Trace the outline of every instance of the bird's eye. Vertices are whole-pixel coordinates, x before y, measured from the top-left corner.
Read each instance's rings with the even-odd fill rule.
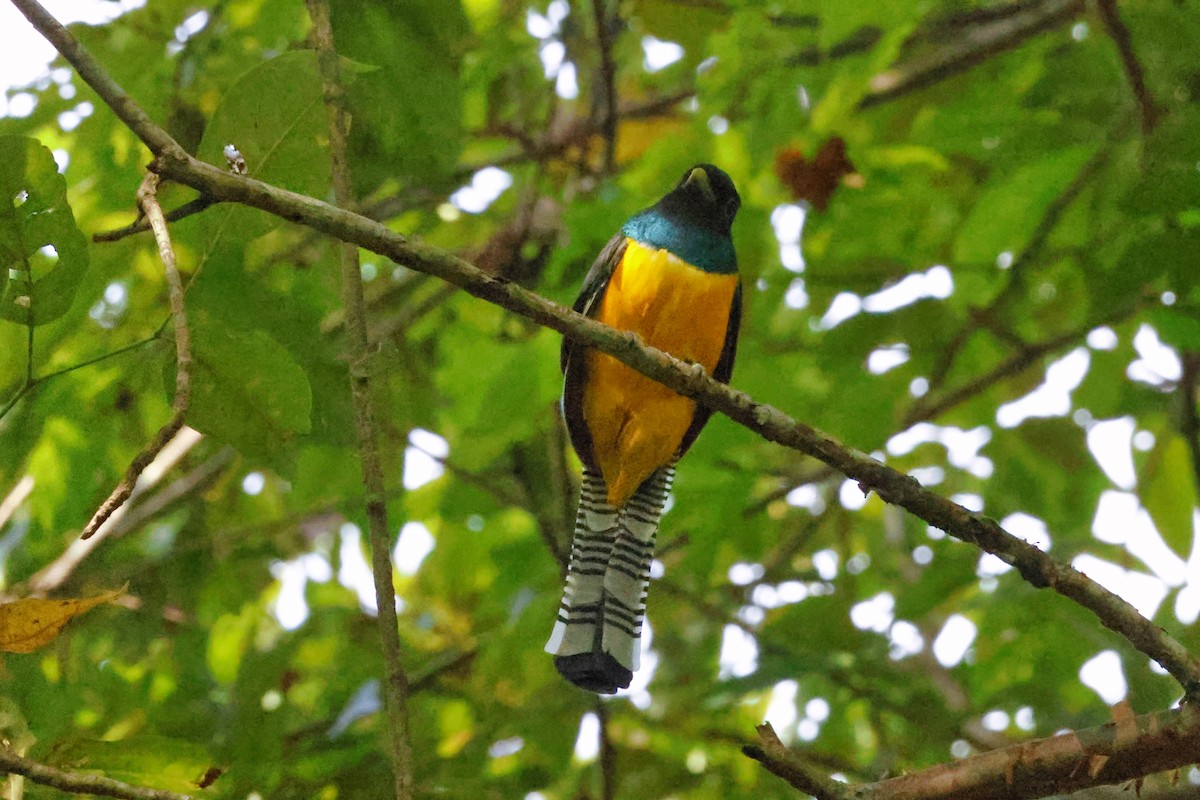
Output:
[[[725,215],[727,219],[732,220],[736,214],[740,205],[737,199],[729,199],[726,203],[724,210]]]

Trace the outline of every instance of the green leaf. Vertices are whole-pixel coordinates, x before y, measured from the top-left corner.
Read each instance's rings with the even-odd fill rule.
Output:
[[[1147,140],[1145,151],[1139,172],[1139,180],[1133,184],[1125,198],[1125,204],[1131,211],[1146,213],[1168,213],[1196,207],[1200,201],[1200,170],[1195,166],[1197,162],[1195,144],[1200,137],[1200,114],[1193,105],[1165,118]]]
[[[327,119],[315,52],[305,50],[282,54],[249,70],[226,92],[205,131],[197,157],[211,164],[226,168],[225,145],[233,144],[243,155],[251,177],[303,194],[322,196],[330,184]],[[202,216],[201,240],[196,249],[204,254],[225,241],[246,242],[275,228],[282,220],[265,212],[231,203],[210,210]]]
[[[77,225],[66,195],[66,184],[49,149],[32,138],[20,136],[0,136],[0,317],[27,325],[41,325],[61,317],[70,307],[88,266],[87,242]]]
[[[116,741],[76,740],[60,743],[54,747],[49,760],[52,765],[71,770],[80,770],[137,785],[195,795],[207,773],[206,787],[218,774],[220,769],[203,747],[193,742],[152,735],[141,734]],[[209,769],[219,770],[215,776]]]
[[[1028,165],[988,185],[961,227],[954,248],[954,259],[961,263],[992,263],[1001,252],[1020,253],[1049,206],[1075,176],[1095,148],[1088,146],[1077,146],[1060,150],[1041,160]]]
[[[684,60],[690,65],[695,65],[710,54],[704,49],[706,41],[712,31],[721,28],[732,13],[730,8],[723,3],[712,0],[700,3],[693,0],[635,0],[631,10],[647,31],[659,39],[676,43],[684,47]]]
[[[347,97],[354,122],[350,132],[351,164],[356,183],[364,189],[374,188],[383,177],[428,178],[442,175],[453,167],[462,145],[462,90],[458,77],[461,51],[470,27],[459,0],[334,0],[330,13],[339,54],[379,69],[358,76],[347,88]]]
[[[1187,559],[1192,549],[1193,531],[1193,511],[1196,504],[1196,493],[1193,468],[1186,441],[1168,430],[1158,431],[1156,443],[1141,471],[1138,483],[1141,502],[1150,515],[1159,533],[1172,550],[1182,558]]]
[[[200,313],[192,318],[192,391],[188,423],[199,430],[233,445],[245,454],[261,458],[281,472],[289,472],[293,461],[291,457],[298,436],[311,430],[312,395],[307,376],[285,348],[264,331],[234,328]],[[174,387],[174,358],[167,365],[167,386]]]
[[[205,659],[209,670],[214,678],[223,685],[233,685],[237,679],[243,658],[254,634],[260,610],[256,605],[248,603],[237,613],[223,614],[211,624],[208,636],[208,645]]]
[[[1170,307],[1156,307],[1146,315],[1163,342],[1181,350],[1190,351],[1200,350],[1200,319]]]

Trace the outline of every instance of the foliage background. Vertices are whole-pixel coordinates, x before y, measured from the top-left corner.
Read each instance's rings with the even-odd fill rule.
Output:
[[[366,211],[565,303],[598,250],[624,219],[662,194],[688,164],[711,160],[731,172],[745,200],[734,231],[748,294],[735,384],[1024,532],[1123,594],[1195,652],[1200,579],[1193,532],[1200,328],[1196,292],[1200,72],[1188,54],[1200,21],[1186,3],[1150,0],[1121,7],[1147,81],[1140,97],[1102,20],[1080,4],[623,2],[612,17],[617,171],[604,174],[606,93],[592,5],[497,0],[332,3],[339,52],[349,61],[354,176]],[[419,789],[448,797],[791,797],[795,792],[738,753],[764,715],[829,771],[864,781],[1027,738],[1108,721],[1107,704],[1079,679],[1082,665],[1113,650],[1136,712],[1169,707],[1179,688],[1070,601],[1042,591],[815,465],[717,417],[682,466],[661,537],[663,574],[649,600],[654,658],[631,695],[602,703],[560,681],[542,648],[557,602],[577,470],[556,417],[558,336],[423,277],[365,258],[397,552]],[[136,502],[127,522],[51,588],[74,597],[130,583],[131,608],[94,611],[46,651],[5,658],[0,716],[7,737],[38,759],[183,791],[214,763],[226,772],[207,793],[218,797],[375,797],[388,782],[375,680],[382,670],[362,559],[362,496],[342,348],[335,248],[253,209],[216,207],[174,224],[198,366],[190,424],[204,435]],[[60,317],[30,328],[12,311],[0,328],[0,492],[33,486],[0,527],[5,593],[21,597],[61,555],[144,442],[168,416],[174,369],[160,266],[145,234],[88,246],[88,269],[59,282]],[[325,118],[303,4],[281,0],[157,1],[110,23],[73,29],[129,92],[181,142],[215,165],[235,142],[257,178],[323,198],[330,190]],[[20,92],[37,99],[31,114],[0,119],[0,133],[34,136],[59,155],[78,226],[88,235],[127,224],[148,154],[67,69]],[[812,155],[839,135],[860,177],[805,219],[800,260],[790,196],[772,166],[787,147]],[[883,95],[886,82],[1031,9],[1047,14],[1046,30],[924,88]],[[965,659],[938,659],[931,644],[961,617],[976,631]],[[682,59],[650,70],[646,37],[682,45]],[[1059,398],[1026,417],[1004,405],[1037,391]],[[491,204],[487,189],[492,164],[512,182]],[[26,387],[26,383],[139,343],[119,354]],[[33,265],[39,277],[71,266],[61,257]],[[192,197],[178,186],[162,194],[168,208]],[[1100,467],[1098,438],[1121,454]]]

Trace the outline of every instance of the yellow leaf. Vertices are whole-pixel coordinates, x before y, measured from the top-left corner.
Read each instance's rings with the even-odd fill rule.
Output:
[[[122,588],[88,598],[51,600],[38,598],[28,598],[0,605],[0,650],[7,652],[29,653],[51,642],[71,619],[84,613],[98,605],[113,601],[124,594],[127,587]]]

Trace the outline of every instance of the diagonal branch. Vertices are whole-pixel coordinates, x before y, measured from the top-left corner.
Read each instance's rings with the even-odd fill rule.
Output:
[[[1124,782],[1157,772],[1185,767],[1200,759],[1200,710],[1187,704],[1181,708],[1113,722],[1100,726],[1022,743],[883,781],[849,787],[832,781],[798,754],[782,745],[768,724],[758,727],[761,745],[745,745],[743,752],[798,789],[822,800],[1012,800],[1024,800]]]
[[[1115,0],[1096,0],[1096,6],[1106,31],[1117,46],[1125,73],[1139,108],[1142,133],[1147,134],[1152,133],[1160,115],[1160,109],[1155,102],[1145,82],[1145,71],[1133,47],[1132,35],[1121,17]]]
[[[871,82],[871,92],[859,104],[860,109],[870,108],[911,92],[927,87],[972,68],[994,56],[1015,48],[1034,36],[1063,24],[1083,11],[1084,0],[1044,0],[1018,12],[969,29],[963,37],[925,56],[914,58],[875,76]]]
[[[169,178],[209,192],[220,199],[247,204],[357,244],[412,269],[439,277],[471,293],[606,353],[681,394],[699,400],[769,440],[813,456],[880,495],[883,500],[904,507],[933,526],[993,554],[1017,568],[1025,579],[1037,587],[1051,587],[1092,611],[1108,627],[1122,635],[1173,674],[1189,693],[1200,688],[1200,667],[1175,639],[1140,615],[1133,606],[1077,571],[1002,529],[994,520],[980,516],[923,487],[915,480],[813,428],[708,377],[702,370],[685,364],[620,332],[502,279],[484,273],[445,251],[404,237],[379,224],[305,196],[282,190],[245,177],[231,175],[183,154],[161,158],[155,166]]]
[[[1002,529],[994,520],[980,516],[923,487],[915,480],[813,428],[708,377],[702,370],[685,364],[622,333],[498,277],[487,274],[447,252],[403,236],[371,220],[308,197],[228,172],[196,160],[172,141],[162,149],[153,167],[163,176],[192,187],[219,200],[237,202],[256,207],[375,252],[409,268],[441,278],[473,294],[598,349],[684,395],[702,402],[769,440],[813,456],[880,495],[883,500],[904,507],[933,526],[993,554],[1013,566],[1035,587],[1049,587],[1091,610],[1107,626],[1167,669],[1190,694],[1200,689],[1200,666],[1179,642],[1139,614],[1133,606],[1079,572]],[[104,100],[126,107],[133,102],[116,87],[93,58],[76,43],[72,34],[47,15],[26,14],[89,82],[98,73],[105,78],[91,85]],[[13,0],[24,11],[39,7],[34,0]],[[151,136],[142,139],[152,148],[162,139]]]
[[[159,482],[163,476],[173,469],[202,438],[201,434],[191,428],[185,427],[179,431],[159,450],[141,473],[125,503],[114,509],[103,524],[99,525],[92,536],[74,539],[58,557],[32,575],[28,582],[28,594],[32,596],[44,596],[61,586],[87,557],[122,526],[126,517],[135,506],[131,503]]]
[[[170,791],[132,785],[100,775],[73,772],[57,769],[17,755],[4,747],[0,747],[0,773],[23,776],[33,782],[74,794],[120,798],[127,800],[192,800],[191,796]]]
[[[246,204],[356,244],[414,270],[438,277],[482,298],[612,356],[645,375],[724,414],[764,438],[812,456],[877,493],[886,502],[903,507],[931,525],[999,557],[1036,587],[1049,587],[1093,612],[1102,622],[1170,672],[1190,695],[1200,690],[1200,666],[1177,640],[1142,616],[1133,606],[1074,569],[1008,532],[995,522],[920,486],[917,481],[785,414],[707,376],[702,370],[640,343],[634,336],[609,327],[496,276],[489,275],[445,251],[405,237],[373,221],[306,196],[283,190],[244,176],[234,175],[194,159],[172,142],[162,150],[153,167],[162,175],[223,200]],[[86,52],[74,45],[74,37],[51,18],[26,13],[44,35],[60,48],[88,80],[102,70]],[[111,96],[114,85],[106,77],[92,86],[107,101],[130,102],[126,96]],[[37,5],[35,0],[12,0],[24,11]]]
[[[144,216],[140,216],[136,221],[121,228],[100,232],[93,234],[92,241],[98,243],[115,242],[134,234],[150,230],[151,226],[149,220]],[[189,201],[165,214],[166,222],[174,222],[203,211],[213,205],[214,201],[210,198],[200,196]]]
[[[1032,741],[855,788],[851,796],[856,800],[950,800],[967,797],[973,800],[1019,800],[1042,797],[1048,793],[1063,794],[1095,786],[1117,784],[1157,772],[1185,767],[1200,759],[1200,711],[1189,704],[1180,708],[1107,723],[1101,726]]]
[[[761,744],[743,746],[743,754],[761,763],[766,769],[802,791],[820,800],[850,800],[853,796],[851,787],[829,778],[824,771],[815,767],[788,749],[778,737],[770,723],[764,723],[756,727]]]
[[[174,326],[176,350],[176,385],[171,418],[132,461],[121,481],[96,512],[83,530],[81,538],[85,540],[93,536],[113,513],[131,497],[141,473],[182,429],[190,401],[191,389],[191,361],[190,334],[186,317],[183,286],[165,217],[156,197],[160,176],[150,171],[137,192],[137,199],[153,229],[168,288],[170,308]]]

